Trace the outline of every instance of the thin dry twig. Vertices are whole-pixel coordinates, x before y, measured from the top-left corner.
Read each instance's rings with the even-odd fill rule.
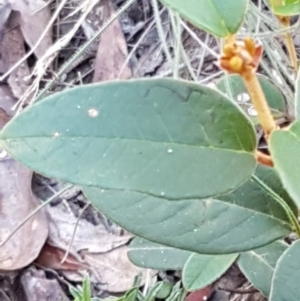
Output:
[[[62,1],[57,9],[53,15],[47,26],[40,37],[36,43],[24,57],[7,71],[5,74],[0,77],[0,81],[2,81],[25,61],[29,58],[30,55],[32,55],[46,35],[48,31],[49,31],[56,19],[60,11],[61,11],[65,4],[68,0],[62,0]]]
[[[72,235],[71,240],[69,244],[65,254],[62,260],[61,259],[61,264],[63,264],[67,258],[70,252],[71,248],[72,247],[76,232],[79,222],[82,216],[85,211],[90,205],[92,203],[88,202],[83,208],[80,214],[77,219],[77,221],[75,225],[74,230]]]

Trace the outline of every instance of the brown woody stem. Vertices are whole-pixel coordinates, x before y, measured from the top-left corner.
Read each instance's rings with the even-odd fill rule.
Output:
[[[273,160],[272,160],[271,156],[265,154],[259,151],[256,151],[256,154],[255,154],[257,162],[261,163],[260,164],[272,167],[274,166]]]
[[[267,137],[269,136],[271,132],[275,130],[277,127],[272,115],[268,104],[255,72],[253,69],[249,69],[241,73],[242,77],[252,100],[254,106],[257,112],[260,123]]]

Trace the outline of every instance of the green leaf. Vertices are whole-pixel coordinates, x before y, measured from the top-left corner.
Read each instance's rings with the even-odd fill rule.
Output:
[[[219,196],[218,199],[235,204],[238,204],[243,207],[256,211],[270,215],[287,222],[291,222],[290,221],[286,213],[283,209],[281,205],[276,202],[271,195],[266,192],[258,183],[252,180],[249,180],[237,189],[231,193],[226,195]],[[279,178],[274,168],[268,167],[259,164],[254,175],[270,189],[284,200],[289,206],[296,216],[298,211],[297,207],[286,191],[285,191]]]
[[[234,100],[243,110],[251,119],[255,126],[259,124],[256,110],[255,110],[250,97],[248,93],[243,80],[240,75],[224,75],[217,84],[217,88],[224,93],[228,95],[228,97]],[[287,111],[286,101],[283,95],[279,89],[265,76],[258,74],[258,79],[260,83],[267,100],[272,112],[272,114],[275,118],[279,118],[285,116]]]
[[[241,270],[248,280],[267,297],[269,296],[271,288],[271,283],[276,264],[279,258],[282,254],[288,247],[288,245],[281,241],[277,241],[270,244],[261,248],[260,248],[240,254],[237,262]]]
[[[298,72],[297,78],[295,84],[295,103],[296,119],[299,120],[300,118],[300,72]]]
[[[270,149],[273,159],[275,168],[277,171],[285,188],[297,205],[300,206],[300,175],[298,167],[300,166],[300,122],[298,121],[293,123],[291,127],[287,130],[278,130],[273,132],[270,137]]]
[[[135,235],[154,242],[176,248],[204,254],[214,254],[233,253],[253,249],[267,244],[288,234],[291,229],[287,223],[274,217],[242,206],[238,204],[233,204],[213,199],[194,199],[178,201],[170,201],[160,198],[135,192],[110,190],[103,190],[91,187],[84,187],[83,191],[92,204],[110,219]]]
[[[160,293],[161,290],[164,285],[163,282],[156,282],[154,285],[149,288],[146,294],[144,301],[151,301],[155,299],[156,295]]]
[[[299,281],[300,277],[300,262],[299,258],[300,250],[300,241],[298,240],[289,247],[283,254],[278,261],[273,277],[270,297],[269,301],[299,301],[300,291]]]
[[[77,300],[81,300],[82,298],[82,292],[81,292],[77,289],[74,287],[70,285],[69,287],[69,291],[72,296],[73,297],[75,301]]]
[[[270,4],[273,12],[278,15],[289,16],[299,15],[300,11],[300,1],[298,0],[268,0],[268,1]]]
[[[184,288],[180,288],[181,284],[181,281],[178,281],[173,287],[171,292],[166,301],[184,301],[186,297],[187,292],[186,291]],[[148,299],[147,301],[149,301]]]
[[[165,5],[173,9],[194,25],[218,37],[226,37],[237,32],[243,21],[247,7],[248,0],[228,0],[224,1],[216,0],[191,0],[187,1],[177,0],[159,0]]]
[[[158,299],[162,299],[164,300],[169,297],[171,293],[174,286],[172,283],[164,281],[162,286],[159,292],[157,292],[156,296],[154,297]]]
[[[110,297],[103,299],[101,299],[95,298],[95,301],[96,301],[96,299],[100,301],[134,301],[138,300],[137,297],[139,291],[139,287],[133,287],[127,291],[123,296],[117,297]],[[94,299],[93,297],[92,300]]]
[[[154,269],[161,270],[182,270],[187,260],[192,253],[187,251],[168,247],[161,245],[139,238],[135,238],[130,244],[128,252],[128,256],[131,261],[136,265],[141,267]]]
[[[87,274],[83,280],[82,293],[82,301],[90,301],[91,297],[91,285],[90,280],[88,275]]]
[[[132,288],[125,293],[122,299],[122,301],[133,301],[137,300],[137,296],[139,291],[139,288],[138,287],[134,287]]]
[[[25,110],[10,122],[6,126],[1,134],[2,144],[11,155],[39,173],[65,181],[87,186],[96,186],[106,189],[128,190],[171,199],[194,198],[203,198],[220,194],[234,189],[250,177],[256,165],[254,155],[256,140],[252,125],[239,108],[222,94],[203,86],[178,80],[157,79],[149,80],[120,81],[79,87],[55,94]]]
[[[224,274],[237,258],[239,254],[215,255],[207,255],[193,254],[189,259],[186,264],[184,268],[182,277],[183,285],[188,291],[193,291],[198,290],[205,287],[213,282],[219,278],[223,274]]]

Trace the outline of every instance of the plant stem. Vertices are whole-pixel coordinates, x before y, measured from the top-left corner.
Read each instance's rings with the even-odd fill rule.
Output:
[[[292,35],[290,31],[284,35],[285,41],[286,46],[288,51],[291,64],[294,70],[297,72],[298,66],[297,59],[297,55]],[[280,23],[282,27],[287,28],[291,27],[290,26],[290,18],[287,16],[276,16]]]
[[[251,179],[254,181],[270,195],[283,209],[285,212],[287,216],[290,221],[291,225],[293,225],[294,229],[299,237],[300,237],[300,226],[298,222],[297,218],[294,214],[291,209],[285,201],[274,191],[256,176],[252,174]]]
[[[274,131],[277,127],[272,115],[264,94],[257,77],[255,71],[251,69],[248,69],[241,74],[242,77],[249,93],[258,115],[259,120],[266,135],[268,137],[272,131]]]
[[[263,153],[260,151],[256,151],[255,155],[256,157],[257,162],[259,162],[261,164],[268,166],[273,167],[274,165],[272,158],[270,155],[267,155]]]

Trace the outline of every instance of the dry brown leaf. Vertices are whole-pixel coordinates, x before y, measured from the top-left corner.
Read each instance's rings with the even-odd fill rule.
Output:
[[[11,12],[11,5],[8,0],[4,1],[1,1],[0,4],[0,33],[2,33],[3,27],[7,20]]]
[[[50,301],[69,301],[69,300],[63,291],[56,279],[47,279],[45,275],[44,271],[39,270],[39,271],[33,268],[29,268],[22,274],[21,279],[21,283],[25,294],[21,300],[36,301],[41,301],[45,300]]]
[[[15,99],[16,100],[12,94],[11,90],[8,85],[4,84],[0,84],[0,129],[2,129],[5,124],[9,121],[11,116],[13,115],[13,111],[12,108],[15,103]]]
[[[31,188],[31,184],[32,172],[23,166],[18,162],[8,157],[3,158],[0,162],[0,244],[4,241],[15,227],[22,221],[37,207],[37,202],[32,193]],[[2,246],[0,246],[0,270],[15,270],[23,267],[35,260],[47,238],[48,232],[47,221],[42,211],[40,211],[27,222]]]
[[[245,279],[239,269],[234,265],[230,267],[228,271],[213,284],[214,293],[211,299],[214,301],[230,301],[236,299],[238,296],[238,294],[235,294],[228,291],[223,290],[219,290],[218,288],[235,289],[239,289],[244,287],[242,286],[246,283]]]
[[[128,54],[126,42],[119,22],[120,21],[116,20],[102,33],[100,42],[98,47],[97,56],[95,62],[95,70],[94,75],[93,82],[97,82],[101,81],[112,80],[117,78],[122,68]],[[105,22],[114,12],[112,4],[110,0],[103,0],[103,22]],[[127,79],[131,77],[131,69],[126,65],[120,77],[122,79]]]
[[[128,248],[127,246],[123,246],[106,253],[100,254],[93,254],[86,252],[81,252],[84,260],[87,263],[92,267],[92,271],[94,276],[99,284],[100,288],[106,291],[117,293],[118,292],[124,292],[131,288],[133,284],[135,276],[140,273],[142,277],[141,286],[145,283],[147,276],[147,272],[151,278],[156,272],[152,270],[149,274],[149,270],[137,267],[130,262],[127,255]]]
[[[50,1],[36,0],[12,0],[11,3],[12,9],[20,13],[20,23],[22,32],[27,44],[31,47],[35,46],[39,39],[43,33],[51,18],[51,15],[49,5]],[[46,52],[52,44],[52,29],[50,28],[34,52],[36,54],[37,58],[41,58]]]
[[[56,270],[75,271],[82,269],[87,269],[88,267],[87,265],[81,262],[79,262],[78,258],[70,254],[69,253],[63,264],[62,261],[64,258],[66,251],[50,245],[46,243],[40,253],[39,256],[35,262],[39,265],[45,268],[48,268]]]
[[[32,172],[7,155],[0,160],[0,270],[14,270],[22,268],[36,259],[48,236],[48,232],[47,221],[43,212],[40,211],[26,222],[4,245],[1,245],[10,234],[37,206],[37,201],[33,195],[31,189],[31,184]],[[1,125],[8,121],[9,117],[2,108],[0,116],[2,118]]]
[[[214,291],[211,285],[208,286],[204,288],[190,293],[185,299],[185,301],[205,301],[209,300]]]
[[[13,107],[17,100],[13,95],[11,90],[9,86],[5,84],[0,84],[0,109],[1,107],[4,111],[6,115],[6,112],[9,116],[13,116],[14,114]],[[2,128],[4,124],[2,124],[1,123],[0,128]],[[0,117],[0,122],[2,121]]]
[[[83,219],[79,219],[71,249],[71,253],[75,256],[79,251],[84,250],[94,253],[103,253],[125,244],[132,238],[128,235],[124,236],[118,236],[110,233],[101,225],[96,226]],[[63,204],[51,207],[50,206],[46,207],[50,217],[49,228],[49,234],[48,243],[61,249],[67,250],[71,241],[78,218],[67,211]]]
[[[6,72],[20,60],[25,55],[24,40],[19,27],[19,16],[17,12],[13,12],[10,16],[8,21],[6,25],[6,29],[2,41],[2,59],[4,67],[4,72]],[[18,68],[12,71],[8,79],[8,82],[15,97],[20,98],[28,88],[30,83],[29,78],[30,73],[26,62],[23,62]]]
[[[5,110],[0,107],[0,127],[2,128],[10,119],[10,117],[6,114]]]
[[[164,60],[164,53],[163,53],[161,45],[156,41],[149,49],[149,50],[144,53],[139,59],[139,61],[136,65],[133,72],[135,77],[143,77],[146,75],[152,74],[163,64]]]
[[[145,282],[146,274],[146,270],[134,266],[129,260],[127,256],[127,247],[125,245],[131,237],[130,235],[123,236],[119,236],[109,233],[103,225],[95,226],[83,219],[79,220],[62,204],[47,208],[50,218],[49,226],[50,230],[48,241],[51,245],[55,245],[64,250],[60,255],[56,249],[54,258],[43,258],[55,269],[61,269],[66,277],[73,281],[81,281],[88,270],[91,270],[91,281],[102,283],[101,288],[114,292],[118,292],[125,291],[131,287],[133,282],[134,276],[141,272]],[[79,222],[75,234],[73,244],[71,250],[72,258],[79,263],[83,262],[83,267],[87,264],[88,268],[76,270],[76,269],[66,271],[58,261],[62,259],[65,252],[69,246],[76,222]],[[38,263],[44,266],[41,262],[39,257]]]

